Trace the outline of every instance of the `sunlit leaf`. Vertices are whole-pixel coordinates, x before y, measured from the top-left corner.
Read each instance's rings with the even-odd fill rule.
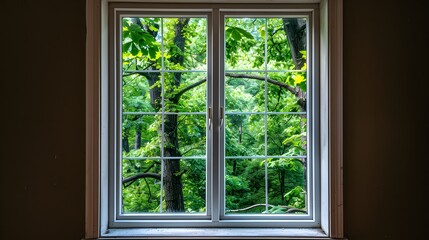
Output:
[[[301,83],[305,81],[306,81],[303,75],[298,74],[293,76],[292,77],[293,81],[294,79],[294,84],[296,87],[296,85]]]

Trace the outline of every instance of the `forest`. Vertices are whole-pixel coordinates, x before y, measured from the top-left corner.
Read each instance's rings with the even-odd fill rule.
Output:
[[[121,192],[123,213],[143,213],[147,214],[168,213],[207,213],[208,172],[211,163],[209,133],[211,125],[209,100],[212,96],[211,78],[217,84],[217,80],[210,76],[210,37],[207,17],[123,17],[121,25],[121,103],[121,124],[120,133],[122,182]],[[224,214],[302,214],[307,212],[308,119],[307,100],[308,96],[307,63],[308,19],[300,17],[225,17],[223,29],[223,71],[222,95],[224,103],[223,140],[224,151],[219,154],[220,158],[223,192]]]

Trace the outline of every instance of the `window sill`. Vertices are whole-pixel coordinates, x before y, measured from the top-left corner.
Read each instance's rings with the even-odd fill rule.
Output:
[[[141,239],[208,239],[227,238],[228,239],[307,239],[331,239],[326,235],[324,231],[318,228],[123,228],[119,229],[110,229],[98,239],[127,239],[125,238]]]

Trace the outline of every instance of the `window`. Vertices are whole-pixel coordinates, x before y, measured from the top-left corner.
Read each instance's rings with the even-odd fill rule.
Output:
[[[187,226],[283,226],[297,225],[288,221],[301,220],[300,226],[319,227],[318,186],[312,183],[319,177],[317,140],[318,117],[314,113],[318,111],[316,101],[318,76],[314,71],[313,60],[319,56],[314,52],[313,15],[317,10],[266,9],[262,10],[237,8],[221,5],[206,10],[187,5],[171,8],[164,5],[161,10],[145,3],[140,10],[118,5],[111,6],[116,14],[111,18],[114,28],[111,44],[116,46],[111,59],[111,67],[117,73],[110,76],[109,115],[111,130],[108,135],[111,140],[110,146],[113,150],[109,156],[111,175],[116,178],[111,185],[110,208],[116,210],[109,216],[112,227],[130,226],[129,219],[134,220],[136,226],[148,227],[179,226],[188,219]],[[218,65],[212,59],[221,59]],[[254,220],[267,220],[262,223]],[[215,43],[211,38],[220,40]]]
[[[88,92],[97,95],[88,110],[88,158],[88,166],[97,176],[88,179],[89,193],[87,208],[93,236],[99,237],[142,236],[167,236],[178,231],[184,236],[199,236],[181,227],[205,230],[198,234],[224,236],[237,235],[237,231],[227,229],[236,227],[245,228],[245,236],[306,236],[312,237],[341,236],[332,229],[338,218],[331,209],[333,179],[328,172],[334,165],[329,160],[333,153],[329,140],[333,137],[328,116],[334,112],[330,106],[328,74],[328,54],[326,30],[327,2],[308,4],[241,5],[233,4],[182,4],[120,3],[101,1],[101,48],[88,55],[88,61],[101,67],[101,72],[88,70],[88,78],[98,78],[98,84],[89,85]],[[251,231],[255,227],[263,227],[267,230]],[[91,190],[99,189],[95,197]]]

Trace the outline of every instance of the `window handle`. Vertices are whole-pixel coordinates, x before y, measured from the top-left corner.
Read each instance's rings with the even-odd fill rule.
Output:
[[[212,109],[210,106],[208,109],[208,127],[210,131],[212,120]]]
[[[222,106],[220,109],[220,127],[224,126],[223,125],[224,119],[224,109]]]

